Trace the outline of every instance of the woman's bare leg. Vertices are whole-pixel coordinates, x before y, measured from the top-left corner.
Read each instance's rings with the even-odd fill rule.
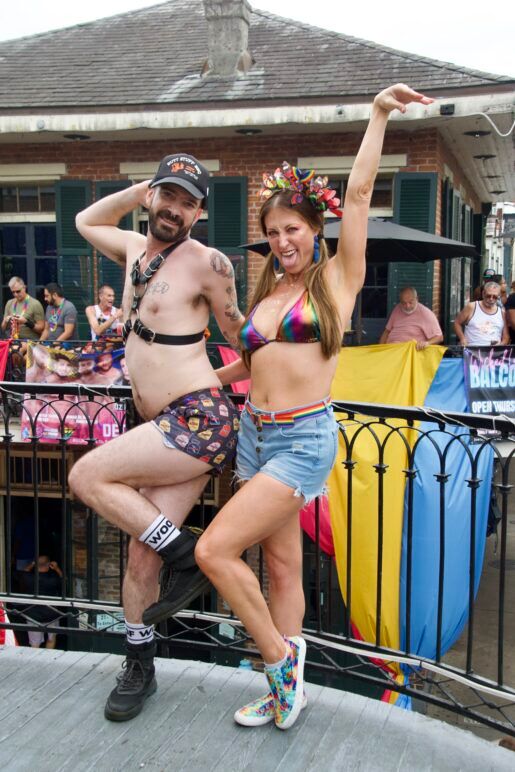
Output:
[[[265,541],[285,527],[293,528],[292,524],[298,519],[298,512],[304,501],[302,497],[295,497],[293,489],[259,472],[239,490],[222,509],[199,540],[196,551],[196,558],[200,567],[245,626],[257,645],[266,663],[273,663],[283,659],[285,652],[285,643],[273,620],[254,573],[241,559],[241,555],[248,547]]]

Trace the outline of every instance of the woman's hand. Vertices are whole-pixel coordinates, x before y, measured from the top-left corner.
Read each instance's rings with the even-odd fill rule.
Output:
[[[400,83],[389,87],[380,92],[374,99],[374,105],[389,113],[397,108],[401,113],[406,113],[406,105],[414,102],[426,105],[433,103],[434,99],[427,97],[411,88],[405,84]]]

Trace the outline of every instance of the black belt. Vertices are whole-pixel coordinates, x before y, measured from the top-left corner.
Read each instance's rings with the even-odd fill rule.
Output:
[[[204,331],[198,333],[187,335],[166,335],[155,332],[143,324],[139,318],[136,318],[133,325],[131,320],[127,320],[124,325],[122,337],[125,343],[128,336],[131,331],[146,342],[150,344],[153,342],[166,345],[186,345],[195,343],[201,341],[204,337]]]

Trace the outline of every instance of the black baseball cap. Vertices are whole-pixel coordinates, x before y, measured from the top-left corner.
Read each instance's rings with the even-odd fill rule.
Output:
[[[191,155],[185,154],[175,154],[164,157],[161,161],[157,171],[149,186],[151,188],[161,184],[168,183],[176,184],[182,187],[197,199],[207,199],[209,191],[209,172],[196,158]]]
[[[492,279],[496,274],[495,270],[492,268],[488,268],[484,270],[483,275],[482,275],[484,279]]]

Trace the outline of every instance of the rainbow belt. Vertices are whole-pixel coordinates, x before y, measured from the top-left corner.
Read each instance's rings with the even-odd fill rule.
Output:
[[[265,425],[290,425],[297,421],[315,417],[327,412],[331,404],[330,398],[305,406],[284,411],[270,412],[263,413],[254,410],[249,402],[245,402],[245,410],[248,414],[253,422],[256,426]]]

